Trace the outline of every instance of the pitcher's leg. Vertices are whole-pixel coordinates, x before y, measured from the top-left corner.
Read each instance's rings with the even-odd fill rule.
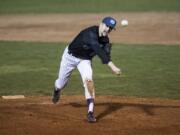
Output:
[[[65,65],[62,61],[60,68],[58,77],[56,81],[55,82],[55,87],[58,89],[62,90],[67,84],[71,74],[75,67],[68,67],[68,66],[65,62]]]
[[[61,90],[67,85],[69,79],[72,72],[76,67],[78,63],[77,64],[77,60],[73,60],[75,59],[67,53],[67,48],[66,48],[63,54],[60,66],[58,78],[55,82],[55,85],[53,95],[53,100],[52,98],[53,103],[57,103],[59,101],[60,95]]]
[[[72,64],[68,61],[70,56],[69,57],[67,47],[64,51],[61,61],[60,66],[58,77],[56,81],[55,82],[55,88],[58,89],[63,89],[67,83],[72,72],[72,70],[76,67],[72,66],[74,64]]]
[[[54,92],[53,95],[53,100],[52,98],[53,103],[57,103],[58,102],[60,98],[60,94],[62,90],[67,84],[71,74],[75,67],[68,67],[64,65],[61,64],[61,65],[58,78],[55,82]]]
[[[94,104],[95,92],[93,80],[92,78],[93,74],[91,65],[91,61],[89,60],[82,60],[78,65],[77,67],[81,75],[85,91],[85,97],[87,101],[88,111],[88,115],[87,115],[89,123],[90,122],[96,122],[96,120],[93,114],[94,110]]]
[[[77,67],[81,75],[82,81],[83,81],[83,85],[85,90],[85,97],[86,99],[95,98],[95,93],[93,81],[93,76],[92,78],[93,74],[91,65],[91,61],[89,60],[82,60],[78,65]]]

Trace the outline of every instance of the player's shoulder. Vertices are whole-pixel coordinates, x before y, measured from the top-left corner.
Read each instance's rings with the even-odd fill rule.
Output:
[[[83,30],[85,32],[92,32],[97,33],[98,31],[98,26],[94,26],[96,25],[88,27]]]
[[[81,34],[85,36],[86,37],[91,39],[92,38],[98,38],[98,26],[92,26],[88,27],[81,31]]]

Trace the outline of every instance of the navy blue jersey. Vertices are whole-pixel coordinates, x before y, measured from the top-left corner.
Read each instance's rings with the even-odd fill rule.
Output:
[[[92,60],[92,58],[96,55],[98,55],[102,61],[103,64],[107,64],[110,60],[110,55],[111,45],[110,45],[108,36],[103,37],[99,37],[99,27],[97,26],[92,26],[90,27],[85,29],[80,32],[69,45],[68,49],[70,54],[71,54],[76,57],[83,59]]]

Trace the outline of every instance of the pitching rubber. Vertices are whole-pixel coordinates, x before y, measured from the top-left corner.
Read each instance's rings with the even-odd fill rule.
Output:
[[[26,97],[23,95],[10,95],[6,96],[2,96],[3,99],[24,99]]]

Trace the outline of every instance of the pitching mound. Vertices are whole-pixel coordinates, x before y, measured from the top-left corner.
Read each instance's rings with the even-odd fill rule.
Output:
[[[180,100],[151,99],[139,98],[131,98],[114,96],[100,96],[96,97],[95,115],[98,121],[97,123],[93,124],[88,123],[86,119],[86,112],[87,110],[85,101],[83,96],[62,96],[61,103],[55,105],[51,103],[51,97],[27,97],[23,99],[16,99],[10,100],[4,99],[0,99],[0,134],[3,135],[70,135],[135,135],[179,135],[180,131]]]

